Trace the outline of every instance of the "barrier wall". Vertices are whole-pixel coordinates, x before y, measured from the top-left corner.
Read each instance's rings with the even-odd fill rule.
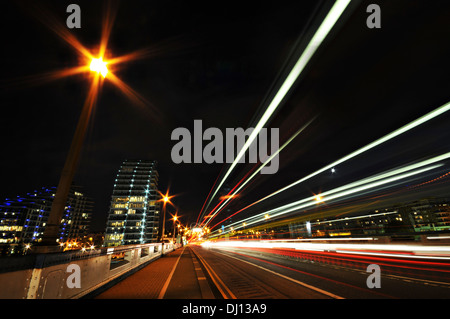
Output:
[[[63,299],[80,298],[110,282],[132,271],[142,267],[165,254],[169,253],[178,248],[179,244],[167,244],[157,243],[148,244],[112,247],[93,250],[46,254],[35,254],[17,257],[0,258],[0,299]]]

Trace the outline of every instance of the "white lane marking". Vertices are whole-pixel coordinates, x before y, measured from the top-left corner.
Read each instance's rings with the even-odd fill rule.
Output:
[[[233,258],[256,267],[271,273],[298,284],[310,289],[318,292],[331,297],[335,299],[345,299],[345,298],[319,288],[310,285],[281,274],[271,270],[255,264],[230,255],[218,252],[217,253],[224,255],[228,257]]]
[[[181,257],[183,254],[186,246],[184,246],[183,250],[179,256],[174,266],[161,291],[158,297],[158,299],[163,299],[164,296],[171,280],[177,266]]]

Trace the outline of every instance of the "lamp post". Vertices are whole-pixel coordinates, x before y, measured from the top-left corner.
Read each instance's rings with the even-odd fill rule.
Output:
[[[174,216],[173,217],[173,231],[172,242],[174,245],[175,235],[175,229],[176,223],[178,219],[178,216],[176,215]]]
[[[172,244],[174,244],[175,234],[175,227],[177,218],[175,215],[173,218],[173,229],[172,240]]]
[[[182,244],[182,232],[181,234],[182,229],[182,225],[179,223],[177,226],[178,230],[177,231],[177,237],[180,236],[180,244]]]
[[[166,196],[164,197],[163,198],[163,215],[162,232],[161,239],[163,242],[165,234],[165,225],[166,209],[166,204],[169,200],[167,196]]]
[[[163,216],[162,231],[161,235],[162,249],[162,257],[164,254],[164,238],[165,228],[166,210],[166,205],[167,203],[171,203],[170,200],[171,196],[168,195],[168,193],[167,191],[165,195],[161,194],[162,198],[161,200],[163,203]]]
[[[60,247],[56,242],[58,235],[60,223],[66,206],[67,200],[73,180],[79,161],[81,151],[92,112],[97,99],[97,93],[99,81],[99,75],[101,71],[106,77],[107,70],[105,64],[101,70],[90,70],[97,72],[94,76],[88,96],[84,104],[76,129],[62,172],[56,192],[53,201],[46,227],[40,244],[34,247],[34,252],[51,252],[60,251]]]

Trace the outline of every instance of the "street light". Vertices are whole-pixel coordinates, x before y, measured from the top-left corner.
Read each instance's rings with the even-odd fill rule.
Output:
[[[178,219],[177,215],[176,215],[172,217],[173,221],[173,232],[172,243],[174,243],[175,238],[174,234],[175,236],[175,225]]]
[[[91,52],[86,48],[71,34],[57,30],[61,27],[65,31],[65,26],[53,22],[53,17],[49,14],[42,22],[59,35],[65,41],[82,56],[84,61],[82,65],[54,72],[52,74],[52,79],[58,79],[90,71],[94,73],[89,91],[80,115],[72,142],[63,167],[46,226],[41,242],[31,247],[37,252],[52,252],[59,251],[63,246],[56,246],[56,242],[59,236],[59,229],[62,216],[64,212],[74,175],[78,164],[83,143],[88,127],[89,121],[97,101],[99,85],[101,84],[100,75],[105,79],[107,75],[110,82],[135,103],[139,105],[143,104],[148,105],[147,101],[116,76],[112,71],[108,69],[107,65],[115,65],[140,58],[145,57],[147,52],[143,50],[139,53],[128,54],[103,61],[114,20],[115,10],[108,5],[106,12],[106,16],[102,25],[102,35],[100,41],[100,46],[98,57],[95,58]]]
[[[99,73],[105,78],[108,72],[108,68],[106,66],[107,62],[104,62],[102,58],[102,57],[98,58],[93,58],[91,61],[90,65],[90,69],[91,71]]]
[[[165,226],[166,208],[166,204],[168,203],[172,204],[170,201],[170,199],[174,196],[169,196],[168,191],[164,194],[160,193],[161,198],[162,197],[160,201],[164,202],[163,203],[163,221],[162,226],[161,241],[163,242],[162,249],[164,253],[164,240]]]
[[[84,103],[80,117],[78,121],[75,133],[62,171],[57,189],[53,200],[51,209],[41,243],[35,247],[36,252],[46,252],[55,250],[55,242],[58,237],[60,221],[66,205],[69,192],[72,185],[73,178],[78,165],[81,151],[92,112],[97,100],[97,93],[99,85],[99,73],[105,77],[108,71],[105,64],[100,57],[99,59],[92,59],[90,68],[93,72],[97,72],[93,79],[89,93]]]
[[[98,76],[96,76],[92,84],[91,91],[83,107],[76,129],[61,175],[59,183],[53,200],[51,209],[41,244],[41,247],[37,246],[37,251],[42,248],[43,252],[50,250],[55,244],[58,237],[60,222],[65,208],[75,172],[78,164],[83,143],[95,102],[96,102],[96,94],[98,82]]]

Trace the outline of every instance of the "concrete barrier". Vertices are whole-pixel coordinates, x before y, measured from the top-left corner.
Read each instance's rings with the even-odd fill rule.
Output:
[[[111,247],[93,250],[46,254],[34,254],[25,256],[0,258],[0,299],[73,299],[80,298],[121,277],[146,265],[154,260],[179,248],[178,244],[160,243],[147,244]]]

